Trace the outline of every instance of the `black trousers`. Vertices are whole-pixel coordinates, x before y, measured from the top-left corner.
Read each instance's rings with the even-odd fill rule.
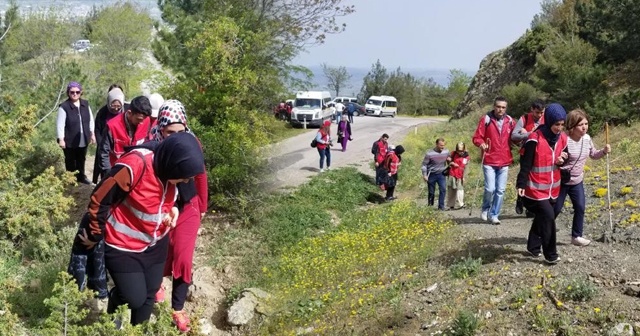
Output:
[[[159,263],[145,268],[143,272],[123,273],[109,271],[114,282],[115,286],[110,293],[107,313],[111,314],[114,313],[118,306],[125,304],[131,309],[131,324],[136,325],[148,321],[151,315],[155,301],[155,295],[161,285],[164,268],[164,263]]]
[[[187,297],[188,291],[190,284],[186,282],[181,278],[174,278],[172,284],[173,288],[172,289],[172,306],[173,310],[177,311],[182,310]]]
[[[523,203],[526,208],[536,216],[533,219],[531,228],[528,236],[527,249],[533,253],[537,253],[542,252],[547,260],[554,260],[558,258],[556,242],[556,226],[553,200],[548,199],[537,201],[522,197]]]
[[[73,172],[77,171],[76,176],[77,181],[81,181],[86,179],[85,170],[85,164],[87,151],[87,147],[81,147],[77,148],[67,148],[63,149],[65,160],[65,167],[66,171]]]
[[[397,183],[397,174],[393,174],[393,175],[389,177],[389,178],[393,180],[393,186],[387,186],[386,189],[386,198],[389,198],[394,196],[395,187]]]

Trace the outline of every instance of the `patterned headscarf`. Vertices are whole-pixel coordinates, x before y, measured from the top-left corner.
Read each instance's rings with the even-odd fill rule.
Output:
[[[174,99],[170,99],[165,101],[159,109],[158,118],[158,123],[151,131],[154,137],[154,140],[163,141],[162,130],[169,125],[177,123],[183,124],[185,127],[185,132],[192,133],[190,129],[187,126],[187,121],[185,109],[183,104],[179,101]]]

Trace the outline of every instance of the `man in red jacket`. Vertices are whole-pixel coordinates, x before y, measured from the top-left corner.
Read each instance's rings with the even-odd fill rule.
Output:
[[[543,101],[537,98],[531,105],[528,113],[526,113],[519,118],[514,129],[512,130],[511,139],[514,144],[518,144],[520,147],[519,153],[521,160],[524,153],[524,145],[530,134],[536,130],[540,125],[544,124],[544,118],[543,118],[545,106]],[[518,195],[516,202],[516,214],[522,214],[524,209],[522,202],[522,198]],[[534,215],[527,211],[527,217],[531,217]]]
[[[507,181],[508,169],[513,160],[510,145],[510,136],[515,125],[513,119],[506,114],[507,106],[507,100],[503,97],[498,97],[494,99],[494,109],[483,116],[480,119],[472,140],[474,144],[482,150],[483,155],[484,190],[481,219],[484,221],[490,220],[493,225],[500,225],[499,217],[504,197]]]

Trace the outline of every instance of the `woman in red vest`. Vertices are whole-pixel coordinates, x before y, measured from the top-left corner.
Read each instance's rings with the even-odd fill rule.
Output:
[[[565,109],[559,104],[554,103],[547,106],[544,116],[544,124],[531,134],[525,144],[525,150],[521,162],[521,167],[516,184],[518,195],[523,197],[523,204],[534,216],[528,239],[527,250],[533,257],[538,257],[544,254],[545,260],[548,264],[556,264],[560,259],[557,252],[556,243],[556,224],[553,204],[558,197],[560,190],[561,176],[559,167],[564,164],[567,154],[563,152],[567,145],[567,136],[563,131],[566,115]]]
[[[90,227],[77,237],[89,249],[94,248],[95,244],[104,239],[106,267],[116,286],[109,293],[108,313],[113,313],[119,305],[127,304],[131,310],[131,324],[136,325],[148,320],[152,311],[156,293],[160,287],[169,245],[168,231],[175,227],[178,217],[178,209],[173,205],[177,195],[177,183],[185,183],[204,171],[204,160],[198,142],[193,135],[178,132],[159,144],[152,142],[135,148],[121,156],[105,178],[93,191],[87,213]]]
[[[168,256],[164,271],[164,276],[173,276],[171,305],[173,310],[172,316],[175,324],[180,331],[188,333],[190,321],[186,313],[183,309],[187,296],[189,287],[192,281],[193,257],[197,235],[202,219],[206,213],[208,197],[207,175],[204,171],[187,183],[181,183],[177,185],[178,191],[178,197],[176,203],[180,211],[176,228],[169,233],[170,239]],[[177,100],[167,100],[159,108],[157,125],[152,130],[155,141],[163,141],[174,134],[184,132],[194,135],[187,126],[187,121],[185,109],[182,103]],[[156,302],[164,301],[165,289],[162,285],[154,298]]]
[[[319,166],[320,168],[320,172],[324,172],[323,166],[326,157],[326,169],[330,171],[331,159],[331,154],[330,147],[333,145],[330,133],[331,120],[326,120],[321,127],[317,133],[315,139],[317,142],[317,149],[320,156]]]

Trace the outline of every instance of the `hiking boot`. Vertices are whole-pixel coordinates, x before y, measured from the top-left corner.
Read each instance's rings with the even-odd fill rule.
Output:
[[[535,258],[538,258],[542,256],[542,253],[540,252],[533,252],[529,250],[527,250],[528,255]]]
[[[576,246],[586,246],[590,244],[591,242],[591,241],[585,238],[581,237],[572,237],[571,243]]]
[[[172,314],[173,322],[176,326],[178,330],[185,333],[190,331],[190,329],[189,325],[190,321],[185,311],[174,311]]]
[[[79,178],[77,181],[77,182],[83,184],[90,185],[93,183],[90,181],[85,177],[83,178]]]
[[[491,223],[494,225],[500,225],[501,223],[499,219],[497,218],[499,217],[494,217],[491,219]]]
[[[521,214],[523,214],[524,210],[523,205],[521,201],[517,201],[516,204],[515,208],[515,212],[520,215]]]
[[[161,285],[159,289],[155,295],[155,302],[158,303],[164,302],[165,298],[165,291],[166,289],[164,285]]]
[[[561,259],[560,257],[556,257],[555,259],[550,260],[545,258],[545,262],[550,265],[554,265],[558,263]]]
[[[488,219],[488,211],[482,211],[481,215],[481,219],[484,221],[487,221]]]

